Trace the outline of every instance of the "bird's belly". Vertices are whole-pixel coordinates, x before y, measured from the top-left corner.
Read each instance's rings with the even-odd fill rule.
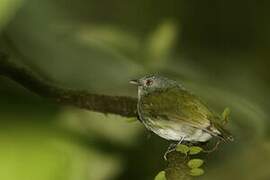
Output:
[[[187,125],[182,124],[170,123],[169,125],[167,121],[165,126],[164,123],[149,121],[147,122],[149,123],[144,123],[144,124],[148,129],[152,131],[159,136],[168,140],[180,141],[181,140],[193,142],[204,142],[210,139],[212,136],[208,133],[200,129],[195,128]]]

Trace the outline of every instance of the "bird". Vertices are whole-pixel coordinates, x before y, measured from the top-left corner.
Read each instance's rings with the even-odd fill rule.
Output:
[[[230,132],[223,127],[222,121],[222,117],[209,108],[200,98],[188,90],[181,84],[175,81],[159,75],[155,74],[153,75],[147,75],[141,78],[129,81],[131,84],[135,84],[138,88],[138,101],[137,105],[138,117],[145,127],[159,136],[170,141],[175,141],[179,143],[184,142],[198,143],[199,142],[206,142],[215,137],[223,141],[228,142],[233,140],[233,137]]]

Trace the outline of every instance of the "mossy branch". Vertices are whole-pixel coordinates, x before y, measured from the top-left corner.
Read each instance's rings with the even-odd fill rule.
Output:
[[[4,54],[0,54],[0,75],[8,78],[16,82],[32,92],[33,92],[42,97],[48,98],[52,100],[65,105],[69,105],[83,109],[108,114],[114,114],[126,117],[137,117],[137,100],[136,98],[121,96],[112,96],[96,94],[91,93],[84,91],[73,90],[59,87],[51,83],[46,82],[31,71],[25,67],[20,66],[8,60],[8,57]],[[186,161],[187,156],[182,154],[178,152],[173,152],[168,155],[168,166],[166,170],[166,180],[176,180],[183,179],[188,180],[192,177],[187,174],[187,170]]]

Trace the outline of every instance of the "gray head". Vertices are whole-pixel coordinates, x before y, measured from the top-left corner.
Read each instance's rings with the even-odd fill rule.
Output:
[[[148,75],[136,80],[131,80],[130,83],[138,86],[139,94],[140,95],[148,94],[149,93],[162,90],[166,90],[166,89],[174,87],[179,86],[176,81],[168,79],[168,78],[157,75]]]

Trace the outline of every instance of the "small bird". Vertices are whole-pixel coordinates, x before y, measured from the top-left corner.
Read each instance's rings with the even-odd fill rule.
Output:
[[[149,75],[129,82],[138,86],[138,101],[137,108],[140,121],[144,124],[146,128],[163,138],[169,140],[177,141],[180,143],[184,141],[195,143],[198,142],[205,142],[209,140],[213,137],[217,137],[223,141],[232,141],[233,137],[228,131],[224,129],[221,122],[222,118],[210,109],[207,106],[207,105],[196,96],[187,90],[180,84],[173,80],[157,75]]]

